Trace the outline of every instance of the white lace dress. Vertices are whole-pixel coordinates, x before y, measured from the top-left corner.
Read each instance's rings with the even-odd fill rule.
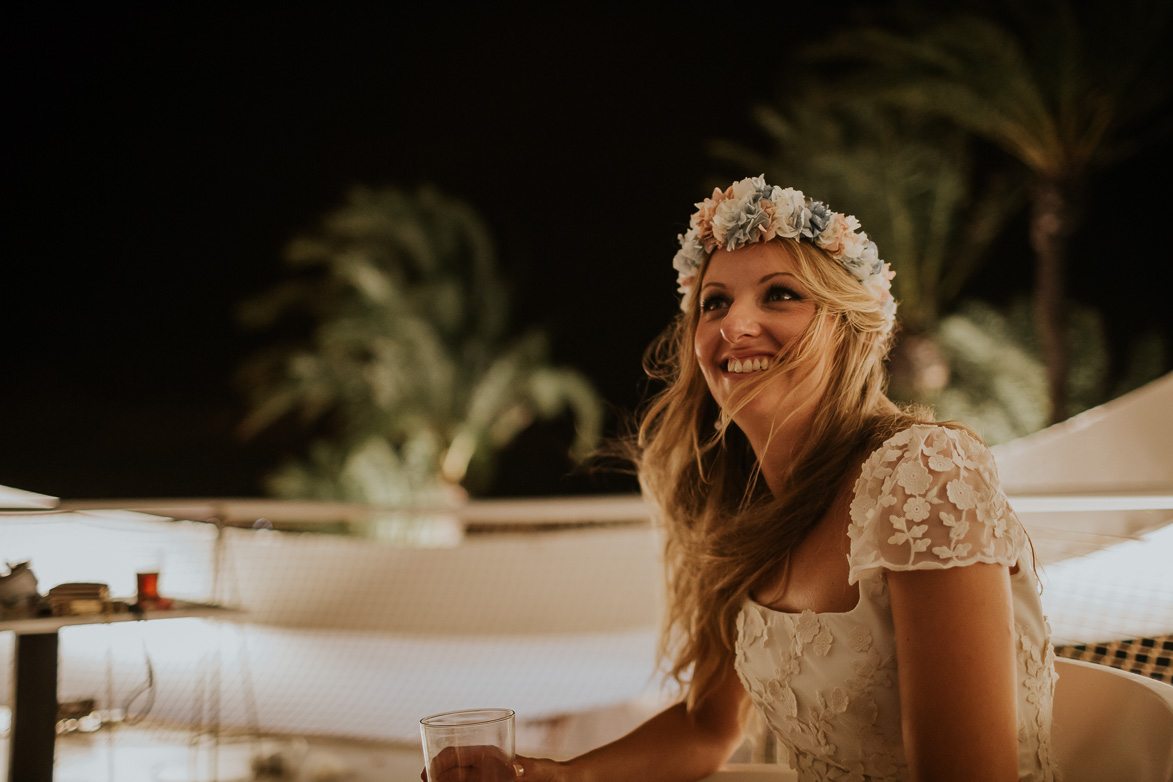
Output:
[[[1026,534],[1000,488],[992,454],[966,433],[933,425],[917,425],[896,435],[870,455],[855,486],[850,525],[849,582],[859,584],[860,597],[855,609],[842,613],[783,613],[747,601],[737,620],[736,667],[739,677],[771,729],[786,746],[800,780],[887,781],[906,780],[908,773],[903,749],[894,630],[885,575],[886,570],[940,569],[984,562],[1019,567],[1011,577],[1018,676],[1019,779],[1052,781],[1055,777],[1050,742],[1051,710],[1055,679],[1053,653]]]

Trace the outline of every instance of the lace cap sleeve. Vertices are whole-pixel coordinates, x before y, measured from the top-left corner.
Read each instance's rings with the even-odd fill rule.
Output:
[[[939,569],[982,562],[1014,565],[1025,542],[1025,534],[1000,487],[993,456],[984,445],[965,432],[933,425],[918,425],[897,434],[869,456],[856,483],[851,507],[849,580],[852,584],[876,569],[900,570]]]

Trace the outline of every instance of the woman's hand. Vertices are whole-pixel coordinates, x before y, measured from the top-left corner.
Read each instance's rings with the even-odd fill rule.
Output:
[[[511,762],[498,748],[490,746],[475,746],[471,747],[448,748],[440,752],[431,762],[430,768],[421,772],[421,781],[426,782],[559,782],[569,782],[565,764],[547,759],[518,756]]]
[[[683,779],[700,779],[712,774],[728,759],[742,741],[742,720],[748,696],[741,684],[731,658],[725,661],[717,684],[709,696],[691,711],[681,702],[669,707],[619,739],[567,761],[517,756],[508,766],[490,752],[458,757],[455,752],[443,751],[432,762],[432,777],[420,775],[425,782],[576,782],[611,782],[615,780],[639,780],[643,782],[672,782]]]
[[[516,768],[505,753],[499,748],[491,745],[465,746],[445,748],[434,757],[420,776],[426,782],[513,782],[517,779]]]
[[[564,763],[542,758],[533,758],[518,756],[515,760],[514,766],[517,773],[516,779],[522,782],[570,782],[569,767]]]

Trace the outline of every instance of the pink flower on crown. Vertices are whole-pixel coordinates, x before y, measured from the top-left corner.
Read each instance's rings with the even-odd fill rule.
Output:
[[[719,205],[726,199],[726,195],[720,190],[715,188],[711,197],[695,204],[697,211],[692,217],[690,225],[697,229],[696,239],[704,246],[706,252],[711,253],[718,243],[713,234],[713,217]]]
[[[865,287],[877,301],[883,301],[890,298],[891,279],[896,275],[888,263],[883,263],[882,268],[880,273],[869,276],[866,280],[862,281]]]
[[[776,212],[776,207],[770,199],[762,198],[758,204],[767,218],[765,224],[758,228],[762,235],[760,241],[765,242],[774,239],[778,234],[778,227],[775,216]]]
[[[853,216],[847,216],[840,213],[833,213],[826,227],[819,235],[816,240],[816,244],[835,257],[841,255],[844,251],[851,235],[859,228],[859,221]]]
[[[724,246],[728,232],[732,228],[736,229],[736,221],[739,211],[737,203],[727,197],[718,204],[713,214],[712,223],[712,235],[716,246]]]
[[[852,266],[856,265],[865,266],[869,264],[874,265],[876,260],[874,243],[870,243],[869,238],[866,233],[853,230],[843,235],[842,239],[843,245],[840,255],[846,261],[845,265]],[[858,229],[858,221],[853,217],[848,218],[855,221]]]

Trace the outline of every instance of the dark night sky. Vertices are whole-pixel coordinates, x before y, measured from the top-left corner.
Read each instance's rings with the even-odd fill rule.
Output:
[[[65,497],[242,496],[260,494],[260,474],[297,441],[286,433],[244,443],[232,433],[243,408],[230,375],[259,340],[234,322],[236,304],[279,279],[281,247],[357,183],[413,186],[427,181],[472,203],[488,218],[514,289],[516,326],[541,325],[550,330],[555,359],[584,370],[615,409],[632,409],[639,397],[642,350],[676,310],[670,259],[691,207],[714,182],[756,172],[733,172],[707,154],[708,139],[754,140],[748,109],[777,93],[779,53],[739,49],[703,36],[704,20],[689,14],[647,22],[603,14],[530,16],[446,6],[409,20],[386,8],[103,4],[104,8],[56,5],[7,14],[0,37],[4,67],[4,280],[0,285],[0,315],[6,352],[0,391],[0,483]],[[626,479],[562,478],[566,428],[552,425],[530,431],[506,454],[495,494],[540,494],[629,489]],[[1096,249],[1078,268],[1072,292],[1090,303],[1117,303],[1110,325],[1116,334],[1170,325],[1166,294],[1096,272],[1111,244],[1089,237]],[[996,298],[1029,289],[1028,262],[1013,252],[993,260],[975,285]],[[1105,179],[1114,193],[1170,166],[1166,149]]]

